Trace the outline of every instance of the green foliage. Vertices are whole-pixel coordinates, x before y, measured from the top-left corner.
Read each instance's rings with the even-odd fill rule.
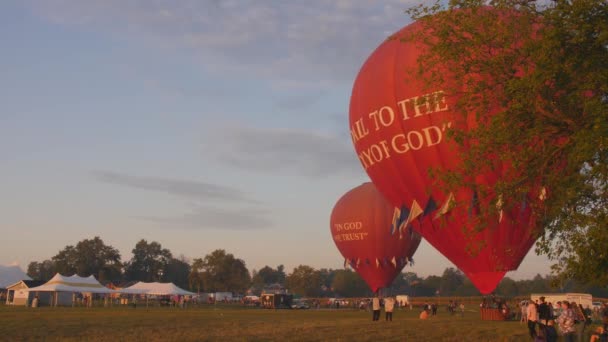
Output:
[[[446,296],[450,296],[454,295],[456,290],[461,287],[464,282],[465,276],[460,270],[452,268],[447,268],[444,272],[439,285],[439,290],[442,295]]]
[[[520,294],[519,291],[518,287],[517,282],[510,278],[508,277],[504,277],[497,287],[495,291],[495,293],[503,297],[508,297],[506,298],[514,297]]]
[[[253,271],[252,281],[253,285],[257,285],[263,287],[264,285],[275,284],[284,284],[286,276],[284,272],[284,265],[279,265],[276,269],[266,266],[262,268],[258,271]]]
[[[203,279],[203,269],[204,263],[202,258],[197,258],[193,260],[190,268],[190,272],[188,276],[189,289],[198,293],[205,291]]]
[[[422,23],[426,35],[402,38],[422,40],[429,50],[419,58],[417,77],[424,77],[430,90],[445,88],[448,94],[457,96],[458,100],[455,110],[465,118],[474,116],[480,124],[472,130],[453,129],[448,136],[457,143],[468,147],[462,155],[462,164],[455,170],[430,170],[437,178],[438,185],[448,190],[454,187],[465,186],[477,189],[487,206],[481,209],[482,222],[488,222],[495,216],[500,204],[507,209],[519,203],[525,196],[535,215],[537,229],[530,234],[539,238],[536,251],[554,260],[555,282],[574,279],[604,286],[608,285],[608,205],[608,70],[608,2],[592,0],[546,2],[506,0],[488,2],[499,12],[487,7],[484,1],[457,0],[444,7],[438,2],[430,6],[419,6],[410,10],[410,14]],[[478,177],[502,165],[510,166],[501,179],[495,184],[485,188],[474,181]],[[543,187],[547,190],[547,197],[539,196]]]
[[[34,261],[30,262],[27,269],[27,273],[32,279],[37,280],[50,280],[54,276],[56,272],[54,263],[50,260],[45,260],[42,262],[38,262]]]
[[[161,280],[165,269],[172,258],[171,252],[167,249],[162,248],[161,244],[157,242],[149,243],[143,239],[138,242],[133,250],[132,249],[133,256],[130,261],[126,264],[125,271],[127,279],[148,282],[157,282]]]
[[[296,294],[308,297],[316,297],[320,295],[322,283],[320,273],[312,267],[304,265],[300,265],[294,269],[293,272],[286,277],[286,284],[290,291]]]
[[[204,257],[200,262],[195,261],[200,268],[200,277],[203,287],[206,292],[231,292],[244,293],[251,283],[251,278],[244,261],[236,258],[231,254],[222,249],[217,249]],[[195,269],[194,265],[192,268]]]
[[[350,270],[346,269],[347,270],[336,270],[333,279],[331,286],[332,290],[337,296],[344,297],[358,297],[371,296],[371,292],[369,288],[363,279],[356,273]]]
[[[161,279],[162,282],[170,282],[181,288],[189,288],[189,284],[190,264],[183,255],[179,259],[171,258],[165,267]]]
[[[74,246],[67,246],[52,258],[53,266],[53,270],[64,275],[71,275],[76,274],[80,276],[88,276],[93,275],[100,281],[111,281],[120,280],[122,267],[121,258],[119,251],[111,246],[107,246],[98,236],[91,239],[86,239],[79,242]],[[48,264],[43,268],[48,271],[50,268]]]

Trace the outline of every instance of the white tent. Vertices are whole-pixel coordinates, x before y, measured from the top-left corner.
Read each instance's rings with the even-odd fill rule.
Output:
[[[4,289],[11,285],[12,285],[22,280],[32,280],[18,265],[9,265],[11,266],[0,265],[0,289]]]
[[[149,283],[143,282],[139,282],[129,287],[124,289],[118,290],[120,293],[131,294],[161,295],[195,295],[195,293],[187,291],[178,287],[172,283],[165,283],[153,282]]]
[[[116,291],[105,287],[98,282],[93,275],[86,277],[81,277],[77,275],[69,276],[64,276],[58,273],[56,275],[43,285],[36,287],[30,288],[29,291],[37,291],[42,292],[46,291],[57,292],[68,292],[91,293],[102,293],[100,294],[116,293]]]

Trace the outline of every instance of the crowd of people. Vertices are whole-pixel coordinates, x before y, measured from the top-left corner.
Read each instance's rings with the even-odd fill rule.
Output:
[[[528,328],[530,337],[535,341],[547,341],[545,342],[557,341],[558,335],[562,335],[565,342],[583,341],[586,328],[592,323],[592,310],[574,302],[563,301],[555,303],[546,302],[544,297],[540,297],[537,301],[523,302],[521,306],[521,322],[525,322]],[[608,342],[607,323],[608,325],[608,306],[604,304],[601,312],[603,325],[594,331],[591,335],[591,342]]]

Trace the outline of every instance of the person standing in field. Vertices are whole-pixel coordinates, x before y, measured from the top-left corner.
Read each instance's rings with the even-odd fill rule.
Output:
[[[373,298],[372,301],[372,307],[373,317],[373,321],[377,321],[379,320],[380,312],[380,299],[377,293]]]
[[[388,321],[392,321],[394,307],[395,305],[395,301],[392,297],[388,296],[390,297],[385,298],[384,302],[385,316],[385,320]]]
[[[551,318],[550,316],[550,312],[549,307],[546,301],[544,296],[542,296],[538,299],[540,299],[540,303],[538,307],[538,314],[540,323],[544,325],[547,325],[547,321]]]
[[[548,342],[557,342],[558,340],[558,336],[557,331],[554,325],[554,321],[555,320],[552,319],[548,320],[547,324],[544,329],[545,337],[545,341]]]
[[[602,322],[604,330],[604,331],[608,331],[608,302],[604,302],[603,304],[602,313]]]
[[[528,303],[524,302],[523,301],[520,305],[520,323],[523,322],[527,324],[527,307]]]
[[[464,303],[462,301],[459,306],[460,312],[461,313],[461,317],[464,317],[465,307]]]
[[[527,308],[527,326],[528,324],[529,333],[533,340],[536,338],[537,334],[536,329],[536,325],[538,318],[538,312],[535,301],[530,301]]]
[[[575,319],[576,317],[574,312],[571,307],[570,303],[566,301],[562,302],[562,308],[563,308],[562,312],[557,319],[558,326],[560,331],[564,338],[565,342],[575,342]]]
[[[583,342],[584,331],[586,327],[587,323],[587,316],[585,315],[584,308],[579,304],[575,302],[571,302],[571,307],[574,313],[575,319],[575,329],[576,341]]]

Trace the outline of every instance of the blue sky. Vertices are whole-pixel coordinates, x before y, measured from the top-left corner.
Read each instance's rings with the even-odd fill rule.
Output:
[[[0,252],[0,264],[18,263],[25,269],[30,261],[49,259],[66,246],[96,235],[120,250],[124,260],[129,259],[135,243],[141,239],[157,241],[177,255],[196,259],[220,247],[246,261],[249,270],[284,264],[288,272],[300,264],[321,268],[341,268],[343,261],[329,234],[329,216],[336,201],[348,190],[368,180],[357,159],[348,134],[348,106],[352,83],[365,58],[389,35],[412,21],[403,11],[416,1],[362,1],[328,0],[284,1],[211,0],[149,1],[10,0],[3,2],[0,14],[0,185],[0,231],[3,243]],[[425,242],[414,257],[416,264],[408,269],[421,275],[440,274],[453,265]],[[517,279],[548,273],[548,262],[531,251],[518,270],[507,275]]]

